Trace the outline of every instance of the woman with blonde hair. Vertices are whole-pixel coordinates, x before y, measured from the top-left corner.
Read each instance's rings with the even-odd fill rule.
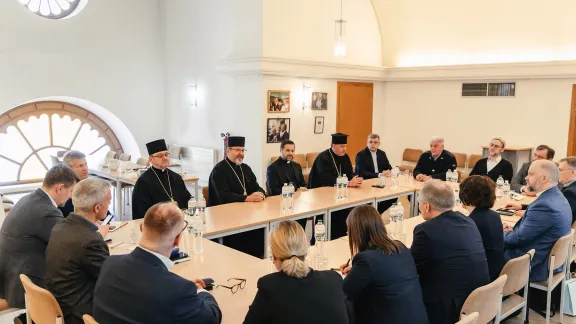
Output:
[[[372,323],[412,323],[417,324],[428,323],[427,315],[423,300],[415,263],[409,249],[400,242],[394,240],[389,237],[380,215],[375,208],[369,205],[363,205],[353,208],[347,219],[350,252],[353,257],[351,266],[342,265],[341,269],[346,276],[343,288],[345,293],[354,306],[355,322],[359,324]]]
[[[278,272],[267,275],[258,280],[258,291],[244,321],[245,324],[257,323],[316,324],[320,323],[343,324],[349,323],[345,296],[342,289],[342,277],[335,271],[316,271],[310,268],[305,261],[309,246],[309,242],[302,226],[294,221],[281,221],[272,231],[270,235],[270,246],[275,266]]]

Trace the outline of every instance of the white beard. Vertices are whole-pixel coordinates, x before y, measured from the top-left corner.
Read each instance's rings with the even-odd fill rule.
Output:
[[[237,165],[241,165],[243,163],[243,159],[239,158],[234,161],[236,164]]]

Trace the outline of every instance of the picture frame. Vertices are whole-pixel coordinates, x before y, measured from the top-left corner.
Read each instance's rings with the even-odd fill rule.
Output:
[[[328,93],[320,92],[312,92],[311,103],[311,109],[314,110],[327,110],[327,101]]]
[[[317,116],[315,117],[314,130],[314,134],[322,134],[324,130],[324,117],[322,116]]]
[[[279,143],[285,140],[290,139],[290,118],[268,118],[266,126],[266,143]]]
[[[290,99],[291,99],[289,90],[268,90],[268,100],[267,111],[270,113],[286,113],[290,112]]]

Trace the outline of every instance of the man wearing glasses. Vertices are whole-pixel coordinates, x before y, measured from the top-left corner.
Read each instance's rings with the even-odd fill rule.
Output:
[[[150,167],[138,178],[133,191],[132,200],[132,215],[133,219],[142,219],[149,208],[159,202],[173,202],[177,204],[180,209],[186,209],[191,196],[181,176],[168,168],[170,161],[170,157],[166,143],[163,138],[146,144],[149,156]]]
[[[563,186],[562,185],[561,191],[568,201],[572,210],[572,222],[576,222],[576,156],[571,156],[560,160],[559,164],[560,178],[560,182]]]
[[[173,203],[160,203],[151,207],[147,212],[141,225],[142,237],[137,247],[130,254],[109,256],[102,266],[94,294],[94,318],[101,323],[124,323],[129,319],[131,323],[221,323],[222,315],[215,298],[205,290],[206,285],[201,279],[188,280],[170,271],[175,264],[169,258],[174,248],[179,246],[183,231],[186,226],[182,213]]]
[[[487,176],[495,182],[501,175],[505,181],[511,181],[513,176],[513,168],[510,162],[502,158],[501,154],[505,151],[505,141],[501,138],[496,137],[490,142],[489,149],[489,157],[481,159],[476,163],[473,169],[470,173],[470,176],[475,175]]]
[[[527,196],[535,197],[537,195],[535,193],[530,191],[528,186],[526,184],[526,179],[531,162],[528,162],[523,164],[523,165],[516,175],[513,178],[511,183],[511,189]],[[533,160],[549,160],[551,161],[554,157],[555,151],[547,145],[541,145],[537,146],[533,156]]]

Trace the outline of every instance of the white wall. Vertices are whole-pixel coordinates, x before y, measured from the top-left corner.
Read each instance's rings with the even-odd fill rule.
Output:
[[[51,96],[64,96],[85,99],[103,107],[115,115],[131,130],[141,151],[145,152],[145,143],[164,135],[164,88],[161,38],[160,2],[156,0],[98,0],[89,2],[83,11],[69,19],[54,21],[37,16],[15,1],[0,1],[0,114],[22,103],[37,98]]]
[[[226,58],[236,56],[252,56],[261,52],[261,0],[247,0],[243,1],[229,0],[208,1],[200,0],[164,0],[166,72],[166,96],[167,136],[171,142],[214,149],[218,149],[220,159],[222,155],[223,143],[219,133],[228,132],[232,135],[245,136],[247,153],[245,161],[253,168],[256,175],[260,176],[264,130],[261,126],[265,105],[262,89],[262,79],[260,75],[232,76],[224,75],[217,71],[218,63]],[[188,105],[187,86],[194,83],[198,84],[198,108],[193,108]]]
[[[516,83],[516,98],[464,98],[460,97],[461,81],[388,82],[375,96],[382,96],[384,104],[374,112],[374,128],[382,137],[383,147],[394,165],[400,164],[404,148],[416,148],[427,149],[431,136],[444,136],[446,149],[451,151],[472,154],[481,154],[480,146],[488,144],[492,137],[501,136],[506,140],[508,146],[535,146],[539,144],[547,144],[556,150],[556,160],[566,155],[572,84],[576,83],[576,79],[564,80],[521,80]]]
[[[263,52],[262,56],[266,57],[339,63],[378,66],[382,66],[382,48],[378,22],[372,4],[370,0],[343,0],[343,19],[347,21],[346,28],[347,58],[337,58],[333,56],[335,37],[335,25],[334,21],[340,18],[340,1],[334,0],[316,0],[312,1],[304,0],[263,0]]]
[[[573,23],[573,14],[576,10],[576,2],[572,0],[557,0],[550,4],[538,2],[518,0],[501,1],[497,0],[483,0],[482,2],[451,0],[430,1],[426,0],[404,0],[400,1],[380,0],[373,0],[381,30],[385,66],[414,66],[542,61],[565,60],[576,60],[576,35],[571,27]]]

